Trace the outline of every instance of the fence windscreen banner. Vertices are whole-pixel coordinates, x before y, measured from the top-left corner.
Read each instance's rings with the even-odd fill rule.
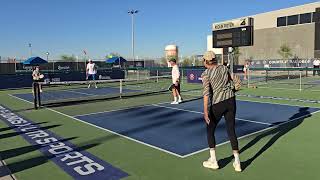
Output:
[[[204,70],[205,69],[193,69],[189,70],[186,70],[187,76],[187,82],[190,83],[202,83],[202,79],[201,76]]]

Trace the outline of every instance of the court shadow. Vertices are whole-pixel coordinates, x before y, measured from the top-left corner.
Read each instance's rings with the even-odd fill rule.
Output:
[[[28,133],[26,132],[11,132],[13,133],[2,134],[0,135],[0,139],[8,138],[21,135],[22,134]],[[39,130],[45,130],[50,129],[61,126],[62,125],[49,125],[51,126],[46,126],[38,128],[36,129]]]
[[[300,125],[302,124],[306,117],[307,118],[312,116],[312,115],[309,111],[309,107],[304,107],[299,109],[299,112],[298,112],[289,118],[289,120],[280,124],[275,123],[276,127],[272,129],[257,136],[243,147],[240,150],[240,154],[251,148],[261,140],[266,137],[271,135],[272,136],[263,147],[260,148],[256,154],[255,154],[250,158],[246,160],[241,162],[241,164],[243,171],[247,169],[253,162],[255,160],[265,152],[275,143],[283,136]],[[230,156],[223,159],[219,160],[219,164],[221,168],[222,168],[228,165],[233,159],[233,155]]]
[[[33,107],[29,107],[31,108],[19,109],[15,110],[11,110],[11,112],[16,113],[23,112],[32,111],[36,109]]]
[[[0,132],[6,131],[18,128],[16,127],[6,127],[4,128],[0,128]],[[38,125],[47,123],[49,122],[41,122],[39,123],[34,123],[30,125]]]
[[[47,145],[30,145],[28,146],[27,146],[16,148],[11,149],[2,151],[0,151],[0,156],[2,159],[3,160],[7,159],[21,155],[31,152],[32,152],[41,148],[41,147],[45,147]],[[72,138],[60,139],[59,138],[59,142],[63,142],[73,140],[77,138],[78,137],[70,137]]]
[[[52,155],[48,156],[40,155],[42,156],[31,157],[33,158],[26,159],[16,162],[8,164],[7,165],[7,166],[13,174],[39,166],[48,162],[56,156]],[[79,146],[73,150],[76,151],[81,152],[99,145],[100,144],[93,143],[89,143],[91,144],[87,144]]]

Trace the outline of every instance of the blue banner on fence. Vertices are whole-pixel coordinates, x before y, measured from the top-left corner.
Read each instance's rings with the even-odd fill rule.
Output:
[[[96,144],[86,144],[81,146],[77,146],[73,144],[66,139],[64,139],[51,132],[48,129],[51,127],[42,127],[35,123],[14,113],[8,108],[0,105],[0,117],[7,125],[15,130],[19,134],[27,141],[39,150],[47,159],[52,161],[68,174],[75,179],[87,180],[98,179],[109,179],[115,180],[123,178],[128,176],[127,173],[119,169],[91,154],[85,150],[89,148],[98,145]]]
[[[202,83],[202,79],[201,76],[204,70],[205,69],[191,69],[193,70],[188,70],[186,71],[187,75],[187,82],[190,83]]]
[[[31,87],[32,85],[32,76],[30,71],[28,74],[18,74],[4,75],[0,75],[0,89],[5,89],[22,88]],[[85,81],[86,77],[86,73],[84,72],[78,72],[66,71],[64,72],[50,72],[44,73],[44,80],[47,82],[72,81]],[[124,70],[118,69],[114,69],[106,70],[108,69],[104,70],[98,70],[97,77],[100,79],[123,79],[125,78],[125,74]]]

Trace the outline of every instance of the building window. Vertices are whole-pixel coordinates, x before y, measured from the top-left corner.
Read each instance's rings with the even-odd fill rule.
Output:
[[[287,25],[295,25],[299,23],[299,16],[297,15],[291,15],[293,16],[288,16],[288,20]]]
[[[277,27],[280,27],[288,25],[287,24],[287,17],[286,16],[284,17],[278,17],[277,20]]]
[[[304,14],[300,14],[300,24],[311,23],[312,14],[310,13],[306,13]]]

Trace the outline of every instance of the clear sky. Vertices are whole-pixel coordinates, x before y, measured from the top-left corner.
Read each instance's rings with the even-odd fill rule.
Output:
[[[136,56],[141,57],[163,57],[165,45],[174,43],[178,45],[183,56],[202,53],[206,50],[206,36],[211,33],[211,23],[256,14],[317,1],[313,0],[71,0],[0,0],[0,56],[7,57],[25,58],[29,56],[29,50],[28,43],[32,43],[33,55],[45,57],[45,52],[50,52],[50,58],[58,58],[62,54],[83,56],[82,50],[85,48],[91,58],[101,58],[111,52],[116,52],[126,57],[131,56],[131,19],[127,12],[131,8],[140,10],[135,19],[136,25]]]

